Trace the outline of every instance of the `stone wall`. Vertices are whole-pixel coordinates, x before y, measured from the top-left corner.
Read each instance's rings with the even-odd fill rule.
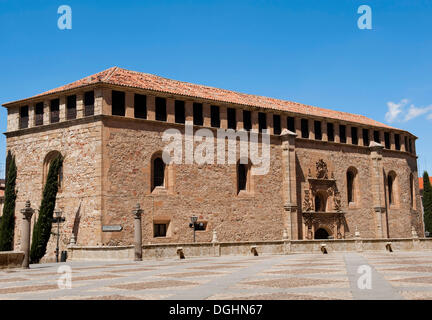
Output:
[[[385,245],[390,244],[393,252],[404,251],[427,250],[432,250],[432,239],[420,238],[421,239],[405,238],[400,238],[396,239],[358,239],[336,240],[285,240],[246,242],[191,243],[152,244],[143,246],[143,259],[147,260],[152,259],[156,259],[173,258],[178,257],[177,251],[180,247],[184,251],[185,258],[207,256],[219,256],[234,255],[253,256],[252,247],[256,249],[258,255],[265,255],[307,253],[322,254],[321,248],[323,244],[329,254],[337,252],[362,252],[366,251],[379,252],[388,252]],[[68,248],[69,256],[69,260],[73,261],[94,260],[133,260],[134,256],[134,251],[133,246],[115,246],[111,247],[101,246],[98,247],[72,246]]]
[[[101,143],[102,125],[100,121],[88,121],[77,120],[69,122],[67,126],[57,125],[50,125],[39,131],[28,129],[28,133],[24,132],[16,136],[12,135],[7,138],[7,149],[12,151],[16,158],[18,172],[17,179],[16,223],[14,248],[20,248],[21,232],[21,223],[22,219],[20,211],[24,206],[26,200],[30,200],[33,208],[37,210],[32,218],[32,226],[37,218],[43,190],[43,166],[46,155],[52,151],[58,151],[64,156],[62,189],[58,192],[56,207],[62,210],[66,221],[61,224],[60,234],[61,232],[60,250],[65,250],[73,232],[77,238],[79,243],[87,245],[100,245],[101,189]],[[53,260],[56,243],[55,237],[52,236],[48,245],[46,260]],[[58,232],[55,225],[52,232]]]

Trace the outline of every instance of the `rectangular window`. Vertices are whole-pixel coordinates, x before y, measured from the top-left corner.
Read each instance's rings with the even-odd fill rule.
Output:
[[[176,100],[175,103],[175,122],[184,124],[185,122],[185,103],[184,101]]]
[[[409,152],[412,153],[413,151],[412,145],[412,141],[413,140],[409,139]]]
[[[377,143],[381,143],[380,138],[380,136],[379,131],[375,130],[374,131],[374,141]]]
[[[288,130],[294,133],[296,133],[295,124],[295,118],[293,117],[287,117],[287,126]]]
[[[246,131],[250,131],[252,127],[251,116],[251,112],[247,110],[243,110],[243,126]]]
[[[334,139],[334,127],[333,123],[327,123],[327,129],[328,141],[332,141],[333,143]]]
[[[67,96],[66,101],[66,119],[69,120],[76,119],[76,113],[77,115],[76,108],[76,95],[70,95],[72,96]]]
[[[340,139],[340,143],[346,143],[346,126],[344,125],[340,125],[339,128]]]
[[[196,125],[202,126],[203,124],[203,105],[200,103],[193,103],[193,124]]]
[[[156,120],[161,121],[166,121],[167,119],[166,102],[166,98],[156,97],[155,101],[155,105],[156,111],[155,109],[156,115]]]
[[[112,115],[121,116],[125,116],[125,94],[124,92],[116,91],[113,90],[112,93]]]
[[[267,117],[266,113],[259,112],[258,115],[259,128],[259,132],[261,132],[266,129],[267,129]]]
[[[211,127],[215,127],[219,128],[220,126],[220,114],[219,107],[217,106],[213,106],[212,104],[211,109]]]
[[[400,135],[399,134],[395,134],[395,146],[396,150],[401,150],[400,137]]]
[[[154,226],[154,237],[166,237],[167,232],[167,228],[168,224],[166,223],[155,223]]]
[[[44,106],[43,102],[40,102],[35,105],[35,124],[36,126],[43,125],[44,107]]]
[[[85,92],[84,97],[84,116],[90,116],[94,115],[94,91],[88,91],[90,92]],[[122,91],[123,97],[123,107],[124,105],[124,94]]]
[[[50,123],[55,123],[59,122],[59,99],[54,99],[50,101]]]
[[[356,127],[351,127],[351,132],[352,144],[354,145],[358,145],[358,131]]]
[[[280,115],[273,115],[273,126],[274,134],[276,135],[280,135],[281,133],[281,120]]]
[[[24,106],[20,108],[20,120],[19,125],[20,129],[28,128],[29,114],[29,108],[28,106]]]
[[[146,97],[146,95],[136,94],[134,96],[134,117],[137,118],[146,119],[147,117]]]
[[[405,151],[408,151],[408,137],[406,136],[404,137],[405,147]]]
[[[322,140],[322,129],[321,122],[319,121],[314,121],[315,140]]]
[[[227,108],[228,128],[228,129],[232,129],[236,130],[237,128],[236,113],[236,109],[232,108]]]
[[[391,148],[390,141],[390,134],[387,132],[384,133],[385,143],[385,147],[386,149],[390,149]]]
[[[369,138],[369,130],[367,129],[362,129],[363,141],[363,145],[365,146],[369,146],[370,143]]]
[[[302,138],[309,138],[309,130],[308,121],[309,123],[308,119],[301,119],[301,130]]]

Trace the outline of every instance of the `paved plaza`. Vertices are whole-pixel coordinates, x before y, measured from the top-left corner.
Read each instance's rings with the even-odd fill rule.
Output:
[[[355,253],[273,255],[269,256],[233,256],[154,260],[138,262],[77,262],[31,265],[31,269],[0,270],[0,299],[93,299],[110,300],[163,299],[175,300],[190,299],[230,300],[243,299],[264,300],[271,299],[296,300],[383,299],[432,299],[432,252],[397,252],[391,253],[379,252]],[[57,272],[71,270],[71,288],[67,287],[67,274]],[[371,274],[370,283],[366,277]],[[59,288],[59,283],[67,288]]]

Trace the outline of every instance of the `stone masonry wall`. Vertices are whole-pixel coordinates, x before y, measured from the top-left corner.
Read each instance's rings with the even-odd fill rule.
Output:
[[[21,133],[21,135],[7,138],[7,149],[12,151],[15,156],[18,170],[17,181],[17,189],[15,241],[15,250],[20,248],[22,214],[19,212],[24,206],[26,200],[30,200],[33,208],[38,209],[41,202],[43,187],[43,165],[46,155],[50,152],[55,150],[60,152],[64,157],[63,172],[63,184],[62,189],[58,194],[56,207],[61,209],[66,220],[61,226],[60,250],[65,250],[74,231],[79,245],[95,245],[100,244],[100,192],[101,133],[102,131],[101,122],[82,123],[75,121],[70,123],[67,127],[52,125],[38,132]],[[56,237],[52,235],[48,245],[46,259],[52,260],[54,256]],[[36,220],[38,215],[36,211],[32,218],[32,226]],[[53,232],[57,232],[57,226],[53,226]]]

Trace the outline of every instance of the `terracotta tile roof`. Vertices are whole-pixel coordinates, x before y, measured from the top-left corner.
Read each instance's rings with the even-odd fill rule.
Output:
[[[236,92],[212,87],[173,80],[150,74],[132,71],[117,67],[113,67],[69,84],[53,89],[32,97],[34,98],[63,91],[77,88],[93,84],[104,83],[134,88],[138,88],[186,96],[213,100],[223,102],[264,108],[329,118],[366,125],[390,128],[392,127],[368,118],[364,116],[326,109],[308,105],[272,98]]]
[[[419,177],[419,189],[422,190],[424,189],[424,184],[423,177]],[[432,177],[429,178],[431,183],[432,185]]]

